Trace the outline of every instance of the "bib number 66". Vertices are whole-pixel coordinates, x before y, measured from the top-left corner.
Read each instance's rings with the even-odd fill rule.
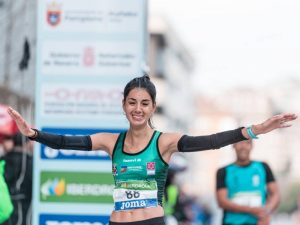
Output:
[[[140,197],[140,193],[137,191],[127,191],[125,192],[126,194],[127,199],[138,198]]]

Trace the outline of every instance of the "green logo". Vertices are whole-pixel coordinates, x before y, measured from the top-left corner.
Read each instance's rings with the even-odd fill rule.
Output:
[[[155,190],[157,189],[157,185],[156,181],[146,181],[136,180],[132,180],[130,181],[122,182],[118,182],[116,185],[116,189],[122,188],[125,189],[142,190]]]
[[[111,173],[104,173],[82,172],[56,172],[45,171],[41,172],[40,195],[40,201],[45,202],[63,202],[86,203],[113,203],[112,195],[114,187],[114,182]]]

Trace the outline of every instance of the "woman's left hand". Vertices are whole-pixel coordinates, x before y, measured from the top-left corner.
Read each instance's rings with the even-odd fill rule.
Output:
[[[256,135],[263,134],[267,133],[273,130],[280,128],[286,128],[292,126],[289,122],[294,120],[297,119],[297,115],[296,114],[288,113],[283,113],[285,114],[281,114],[273,116],[262,123],[260,124],[254,125],[252,126],[252,130]]]

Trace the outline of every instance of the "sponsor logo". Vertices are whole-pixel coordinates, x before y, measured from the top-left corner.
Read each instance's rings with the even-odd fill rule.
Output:
[[[56,178],[54,179],[50,179],[46,181],[46,182],[42,184],[41,188],[41,192],[43,196],[60,196],[64,194],[65,192],[65,185],[66,187],[65,180],[63,179]]]
[[[101,216],[81,215],[76,215],[48,214],[41,214],[39,217],[39,224],[42,225],[108,225],[109,221],[109,216]]]
[[[121,166],[121,173],[125,173],[127,170],[127,166]]]
[[[132,171],[142,171],[142,166],[131,166],[127,168],[129,169],[128,170],[130,169]]]
[[[112,177],[110,173],[100,173],[68,172],[63,172],[43,171],[41,173],[40,196],[40,200],[43,202],[72,202],[95,203],[112,203],[112,196],[114,185]]]
[[[147,175],[154,175],[155,173],[155,162],[148,162],[146,166],[147,170]]]
[[[141,162],[141,159],[139,158],[136,158],[132,159],[123,159],[123,162],[126,163],[139,162]]]
[[[132,201],[122,202],[122,205],[120,209],[122,210],[127,209],[138,208],[142,208],[146,207],[146,201],[144,200],[134,200],[136,201]]]
[[[147,165],[147,170],[155,170],[155,162],[148,162]]]
[[[127,210],[141,208],[145,208],[156,207],[158,203],[157,204],[157,199],[144,199],[140,200],[124,201],[119,202],[115,202],[115,210],[119,211],[120,210]]]
[[[127,182],[117,182],[116,185],[117,188],[127,189],[131,189],[148,190],[155,190],[157,189],[157,185],[156,181],[129,181]]]
[[[47,21],[49,25],[54,27],[58,25],[59,24],[61,20],[61,16],[62,12],[61,10],[61,6],[56,3],[57,2],[52,2],[52,3],[48,5],[47,10]]]

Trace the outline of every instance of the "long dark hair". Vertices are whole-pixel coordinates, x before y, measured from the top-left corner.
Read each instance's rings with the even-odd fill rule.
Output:
[[[146,90],[150,96],[152,101],[153,105],[156,105],[156,90],[155,85],[151,82],[150,78],[147,74],[143,75],[144,76],[134,78],[126,84],[126,85],[123,92],[123,101],[125,102],[126,99],[130,91],[134,89],[135,88],[142,88]],[[149,117],[148,123],[151,128],[154,129],[154,128],[151,117],[150,119]]]

